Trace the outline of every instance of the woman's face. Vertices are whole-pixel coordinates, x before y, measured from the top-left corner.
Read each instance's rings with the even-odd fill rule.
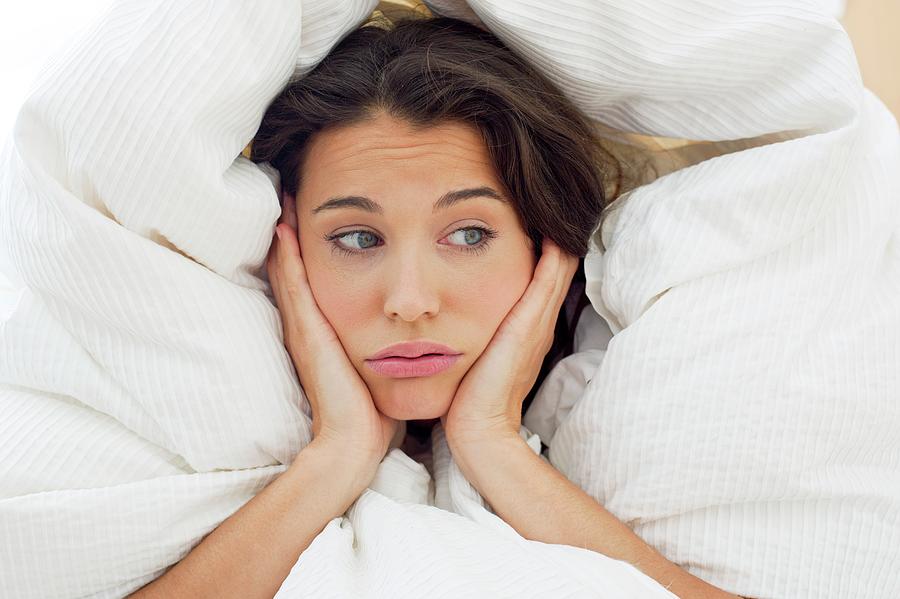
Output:
[[[479,131],[456,121],[417,131],[405,122],[382,112],[368,122],[323,130],[311,138],[296,199],[299,242],[310,286],[320,308],[334,328],[348,356],[371,392],[379,411],[398,420],[434,419],[446,414],[462,377],[486,348],[498,326],[529,285],[536,263],[532,245],[491,163]],[[451,366],[435,374],[400,377],[375,370],[367,359],[388,346],[413,339],[441,343],[461,354]],[[480,189],[462,195],[455,201],[447,201],[447,193]],[[394,359],[403,368],[410,364]]]

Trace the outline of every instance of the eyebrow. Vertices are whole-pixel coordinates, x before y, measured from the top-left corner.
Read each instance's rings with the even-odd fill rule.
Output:
[[[507,199],[491,187],[483,186],[482,187],[462,189],[450,191],[441,196],[433,205],[432,213],[445,209],[461,201],[476,197],[486,197],[495,199],[508,204]],[[364,196],[342,196],[331,198],[312,210],[313,215],[325,210],[349,207],[357,208],[372,213],[383,214],[383,208],[376,202]]]

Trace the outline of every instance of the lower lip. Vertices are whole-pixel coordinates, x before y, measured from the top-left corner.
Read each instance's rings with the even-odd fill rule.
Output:
[[[375,360],[365,360],[366,364],[377,373],[394,378],[403,378],[429,376],[439,373],[451,367],[459,358],[461,354],[452,355],[430,355],[413,358],[392,357]]]

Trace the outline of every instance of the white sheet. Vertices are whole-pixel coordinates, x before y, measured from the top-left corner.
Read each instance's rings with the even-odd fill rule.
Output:
[[[900,154],[896,122],[863,87],[844,31],[810,2],[532,2],[471,2],[480,19],[558,80],[587,113],[611,125],[648,134],[717,141],[799,129],[794,140],[717,157],[637,189],[601,231],[608,252],[593,251],[586,264],[591,301],[616,333],[603,352],[586,340],[562,367],[582,366],[558,396],[545,384],[524,424],[551,439],[550,461],[672,560],[723,589],[751,597],[895,597],[900,543],[900,374],[900,250],[897,245]],[[280,473],[310,438],[308,410],[281,342],[279,319],[260,274],[279,207],[268,177],[239,154],[256,129],[265,107],[293,72],[303,73],[370,12],[375,2],[267,2],[264,13],[243,3],[120,2],[69,54],[51,65],[20,113],[14,135],[0,157],[0,266],[25,287],[10,317],[0,325],[0,578],[11,597],[122,596],[158,576]],[[394,451],[375,482],[343,519],[332,520],[301,557],[278,596],[442,597],[517,596],[672,596],[628,564],[583,549],[525,541],[491,514],[450,463],[438,488],[456,489],[452,512],[392,497],[384,481],[403,481]],[[537,418],[555,403],[568,409],[555,420]],[[393,582],[401,575],[412,583],[399,594]]]
[[[337,3],[324,1],[267,3],[265,12],[243,2],[186,5],[180,2],[118,3],[74,49],[50,68],[20,113],[13,139],[2,155],[0,230],[4,270],[25,286],[11,316],[0,325],[0,573],[3,594],[16,597],[121,596],[143,586],[188,553],[205,535],[281,473],[310,438],[308,411],[282,344],[280,322],[259,275],[279,210],[273,186],[262,170],[238,155],[257,128],[265,107],[293,73],[308,68],[373,9],[373,2]],[[632,566],[584,549],[526,541],[487,510],[443,449],[437,500],[450,511],[395,500],[389,490],[406,487],[396,450],[385,462],[373,486],[385,492],[366,491],[345,519],[334,519],[300,559],[278,595],[289,597],[357,596],[398,597],[397,580],[405,580],[408,596],[456,597],[556,592],[582,597],[597,591],[672,597]]]

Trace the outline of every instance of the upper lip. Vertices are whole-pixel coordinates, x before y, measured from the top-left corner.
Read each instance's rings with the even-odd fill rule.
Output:
[[[461,353],[448,346],[428,340],[418,340],[412,341],[397,343],[384,348],[369,358],[371,360],[375,360],[390,357],[400,357],[413,358],[430,353],[453,355]]]

